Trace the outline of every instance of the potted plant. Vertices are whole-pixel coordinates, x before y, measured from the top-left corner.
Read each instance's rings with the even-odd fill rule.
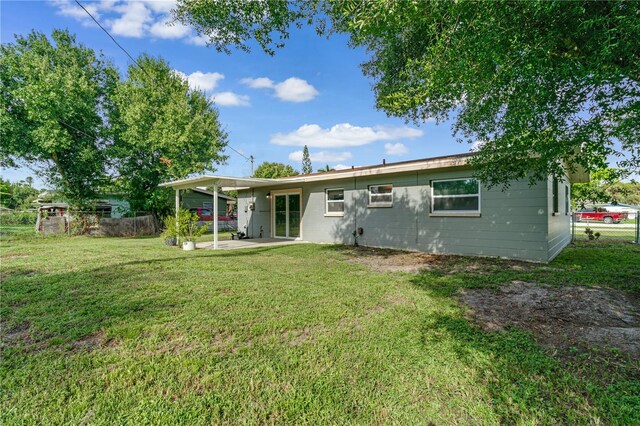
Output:
[[[173,239],[178,239],[182,242],[183,250],[195,250],[195,240],[206,232],[207,227],[198,225],[199,221],[197,214],[189,212],[188,210],[180,209],[178,212],[177,219],[171,215],[164,220],[165,230],[162,235],[165,239],[165,243],[170,244]]]
[[[177,237],[176,220],[175,216],[166,216],[163,220],[163,230],[160,237],[164,240],[165,245],[169,246],[173,246],[177,245]]]

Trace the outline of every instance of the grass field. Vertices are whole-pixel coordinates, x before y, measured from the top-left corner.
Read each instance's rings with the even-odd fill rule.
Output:
[[[571,284],[607,286],[640,294],[639,247],[631,244],[590,244],[569,248],[549,267],[542,265],[520,272],[501,267],[501,261],[484,262],[489,274],[440,270],[418,274],[373,272],[366,267],[346,262],[344,252],[333,246],[301,245],[215,252],[210,250],[187,252],[164,246],[159,238],[122,239],[73,237],[41,238],[4,233],[1,241],[2,269],[2,363],[0,368],[2,424],[185,424],[238,423],[347,424],[380,423],[403,424],[560,424],[597,423],[639,424],[640,420],[640,363],[612,353],[577,353],[573,359],[555,358],[552,350],[539,347],[527,333],[514,329],[501,333],[485,333],[468,321],[453,294],[464,287],[492,287],[516,279],[560,285]]]
[[[599,240],[607,240],[635,242],[638,234],[637,233],[635,221],[631,223],[626,223],[606,225],[601,222],[594,222],[590,223],[582,222],[577,223],[575,229],[575,241],[581,241],[588,240],[588,235],[584,232],[587,228],[591,229],[594,233],[600,233]]]

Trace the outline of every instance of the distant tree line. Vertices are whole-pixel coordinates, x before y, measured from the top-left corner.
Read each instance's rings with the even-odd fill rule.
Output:
[[[40,191],[33,187],[33,178],[28,177],[24,180],[21,180],[17,182],[11,182],[0,177],[0,206],[7,209],[16,210],[27,210],[33,208],[33,203],[37,198]]]

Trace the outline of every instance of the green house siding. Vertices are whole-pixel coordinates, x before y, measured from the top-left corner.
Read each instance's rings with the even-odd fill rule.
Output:
[[[547,192],[548,206],[547,210],[548,224],[548,232],[547,236],[548,242],[548,256],[550,261],[561,252],[564,247],[570,243],[571,239],[570,229],[571,213],[566,206],[571,204],[566,202],[566,193],[565,188],[568,187],[570,192],[570,183],[565,179],[558,181],[558,212],[554,214],[554,202],[553,189],[554,181],[551,177],[547,182]]]
[[[214,196],[190,190],[186,190],[181,192],[181,201],[183,208],[187,209],[192,208],[201,208],[205,206],[209,207],[212,206]],[[222,197],[218,197],[218,214],[223,216],[227,214],[227,199]]]
[[[130,205],[128,201],[124,200],[118,196],[114,195],[106,195],[102,198],[106,201],[111,205],[111,218],[121,218],[130,212]]]
[[[527,182],[512,182],[508,191],[480,186],[480,215],[476,217],[436,216],[431,214],[431,185],[434,180],[472,177],[472,170],[465,168],[449,169],[370,176],[241,191],[238,198],[239,229],[252,237],[258,237],[261,228],[264,237],[272,236],[271,198],[266,197],[271,190],[302,188],[302,239],[309,242],[354,244],[353,231],[361,227],[364,233],[358,237],[358,244],[366,246],[392,248],[432,253],[495,256],[541,262],[547,262],[560,252],[569,241],[570,229],[567,216],[550,216],[549,182],[542,182],[530,187]],[[393,207],[369,207],[369,185],[393,184]],[[344,188],[344,216],[325,216],[325,189]],[[564,207],[564,186],[561,187],[560,207]],[[252,211],[249,207],[252,201],[256,205]]]

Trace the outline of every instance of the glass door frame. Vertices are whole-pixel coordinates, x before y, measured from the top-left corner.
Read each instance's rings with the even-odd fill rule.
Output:
[[[294,189],[276,190],[272,190],[270,196],[271,200],[270,204],[271,214],[271,234],[272,238],[284,239],[303,240],[303,207],[302,188],[292,188]],[[298,237],[290,237],[276,236],[276,223],[275,204],[276,196],[281,196],[286,195],[286,234],[289,235],[289,204],[288,195],[299,195],[300,199],[300,213],[299,224],[300,228]]]

